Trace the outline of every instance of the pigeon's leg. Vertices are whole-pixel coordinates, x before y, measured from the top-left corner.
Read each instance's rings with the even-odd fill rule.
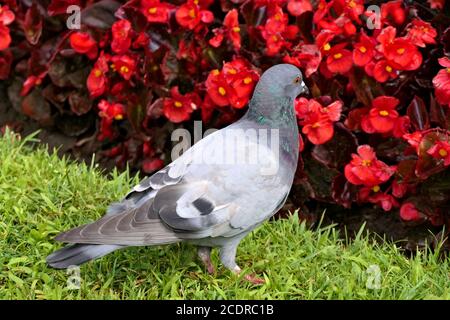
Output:
[[[220,259],[224,266],[230,270],[237,275],[241,273],[241,268],[236,264],[235,259],[236,255],[237,247],[240,241],[240,238],[239,241],[229,243],[225,245],[220,248]],[[256,285],[265,283],[264,279],[260,278],[253,274],[248,274],[244,276],[246,280]]]
[[[197,252],[198,256],[203,263],[206,267],[209,274],[213,274],[215,273],[215,269],[213,264],[211,260],[211,247],[209,247],[199,246]]]

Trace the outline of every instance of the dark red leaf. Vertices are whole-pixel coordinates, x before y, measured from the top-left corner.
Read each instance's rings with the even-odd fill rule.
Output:
[[[413,125],[416,130],[424,130],[429,128],[429,122],[428,113],[424,102],[420,97],[416,96],[414,96],[414,97],[407,109],[407,114],[411,120],[411,124]]]
[[[73,112],[78,115],[82,115],[86,113],[91,110],[93,104],[92,101],[86,93],[84,94],[81,92],[74,92],[73,94],[69,95],[69,102],[72,112]]]
[[[112,0],[102,0],[91,5],[87,7],[81,11],[81,23],[88,26],[96,28],[105,29],[109,29],[116,20],[114,15],[116,11],[121,5],[119,2]]]
[[[40,89],[34,89],[31,93],[24,98],[22,102],[22,109],[23,113],[32,119],[37,121],[43,126],[48,126],[52,124],[51,111],[50,105],[44,98]]]
[[[426,152],[439,140],[448,141],[449,138],[447,134],[438,129],[433,129],[426,133],[419,144],[418,153],[419,158],[416,166],[415,173],[419,178],[424,180],[431,176],[446,169],[443,163],[438,164],[436,160]]]
[[[25,18],[22,25],[23,31],[24,29],[25,36],[29,43],[36,45],[41,37],[43,24],[43,19],[38,8],[37,2],[33,2],[32,6],[28,9],[25,15]]]
[[[357,140],[353,133],[345,127],[340,123],[336,123],[335,128],[335,132],[332,139],[328,142],[324,144],[320,145],[315,145],[312,151],[312,156],[318,161],[327,166],[334,168],[341,168],[349,162],[351,158],[351,154],[354,153],[358,145]]]

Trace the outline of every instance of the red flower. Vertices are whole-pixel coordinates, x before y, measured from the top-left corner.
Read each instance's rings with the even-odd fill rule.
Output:
[[[307,137],[310,142],[316,145],[323,144],[327,142],[332,138],[334,133],[333,124],[328,118],[328,117],[322,114],[318,113],[313,113],[309,115],[309,116],[307,121],[302,121],[301,124],[303,126],[302,131]]]
[[[328,55],[331,49],[331,43],[330,45],[331,40],[335,37],[334,33],[327,30],[323,30],[317,35],[316,40],[316,44],[320,50],[323,55]]]
[[[225,106],[230,105],[235,108],[243,108],[247,103],[259,78],[258,74],[250,68],[249,64],[244,59],[236,59],[231,62],[225,63],[222,71],[216,70],[211,71],[205,83],[207,90],[209,96],[214,103],[219,106]]]
[[[396,68],[402,70],[415,70],[421,65],[422,61],[422,56],[417,47],[413,45],[409,39],[405,38],[397,38],[391,43],[386,45],[384,53],[386,58],[393,63]]]
[[[11,42],[10,29],[7,27],[2,23],[0,23],[0,51],[4,50],[8,48]]]
[[[445,0],[428,0],[428,3],[430,3],[430,7],[433,9],[443,9],[445,2]]]
[[[400,209],[400,216],[403,220],[408,221],[416,221],[421,219],[423,215],[422,214],[422,213],[418,211],[414,204],[409,202],[403,203]]]
[[[76,32],[71,34],[69,39],[71,47],[73,48],[75,52],[83,54],[86,54],[89,59],[93,59],[97,56],[98,50],[97,44],[95,40],[93,39],[89,33],[81,32]]]
[[[406,37],[411,40],[413,44],[417,46],[424,47],[428,44],[435,44],[436,42],[434,38],[437,36],[437,31],[433,28],[431,24],[416,18],[407,26],[408,33]]]
[[[143,160],[142,165],[142,170],[146,173],[148,174],[160,169],[164,166],[164,162],[162,159],[158,158],[155,158],[151,159],[147,159]]]
[[[305,76],[308,77],[312,74],[316,72],[320,64],[322,57],[321,53],[316,45],[312,44],[302,44],[298,49],[293,51],[292,56],[286,55],[283,59],[284,62],[289,63],[301,68],[305,69]]]
[[[358,194],[360,201],[364,202],[368,202],[379,205],[384,211],[390,211],[394,207],[398,207],[399,205],[397,201],[396,201],[394,197],[384,192],[381,192],[381,189],[379,185],[377,185],[370,187],[362,187]]]
[[[421,131],[417,131],[410,134],[404,134],[402,137],[416,150],[417,153],[418,151],[418,149],[423,137],[423,133]]]
[[[241,45],[241,40],[239,23],[238,18],[238,10],[234,9],[228,12],[224,19],[224,25],[226,28],[227,34],[231,41],[232,41],[233,45],[236,50],[239,50]]]
[[[160,0],[141,0],[141,11],[146,17],[148,22],[155,23],[167,23],[169,19],[169,9],[172,7],[166,3],[161,3]]]
[[[206,83],[207,92],[209,96],[216,105],[221,107],[229,105],[232,101],[236,100],[236,94],[233,88],[227,83],[226,79],[220,71],[216,69],[216,70],[211,71],[207,79],[205,85]]]
[[[180,94],[178,87],[172,87],[170,91],[172,97],[164,99],[163,113],[171,122],[175,123],[179,123],[188,120],[192,111],[196,110],[201,103],[199,96],[195,93],[188,93],[184,95]]]
[[[438,161],[443,161],[443,162],[445,166],[449,166],[450,164],[450,144],[446,141],[437,141],[431,148],[427,150],[427,154],[431,155],[434,158],[440,160]]]
[[[374,65],[372,74],[373,76],[377,81],[382,83],[387,81],[389,79],[394,79],[398,77],[398,70],[393,66],[395,65],[391,63],[384,59],[382,59],[379,61]],[[366,68],[366,72],[368,71]]]
[[[397,198],[401,198],[405,195],[408,188],[407,183],[406,185],[405,181],[399,182],[399,181],[395,179],[392,183],[392,194]]]
[[[123,105],[119,103],[109,103],[109,102],[105,100],[101,100],[98,105],[99,111],[99,116],[110,120],[121,120],[124,118],[125,114],[125,109]]]
[[[125,109],[123,105],[118,103],[110,103],[105,100],[101,100],[98,105],[99,115],[101,118],[100,128],[100,132],[97,138],[101,141],[108,138],[111,139],[115,136],[112,128],[112,124],[114,120],[122,120],[125,115]]]
[[[328,69],[330,72],[343,74],[349,71],[353,64],[352,54],[349,50],[345,49],[346,43],[345,43],[334,46],[330,51],[328,57],[326,61]]]
[[[132,46],[134,49],[143,48],[147,47],[150,41],[150,39],[148,35],[144,32],[140,32],[135,39],[132,45]]]
[[[373,187],[387,181],[391,177],[394,172],[394,169],[388,166],[383,162],[376,159],[375,153],[371,147],[367,145],[358,146],[357,153],[359,154],[352,154],[352,159],[350,163],[346,165],[344,170],[345,176],[350,183],[357,185],[364,185],[368,187]]]
[[[353,62],[358,66],[364,66],[370,62],[374,56],[375,52],[375,47],[376,41],[372,38],[368,36],[364,33],[361,33],[360,40],[359,42],[354,45],[353,56]]]
[[[231,9],[227,14],[224,19],[223,28],[215,29],[213,30],[215,34],[213,38],[209,40],[210,45],[214,47],[219,47],[223,40],[225,33],[231,41],[235,50],[239,50],[241,46],[241,42],[240,29],[238,19],[238,11],[235,9]]]
[[[345,5],[344,10],[347,15],[353,20],[359,23],[360,23],[360,21],[359,17],[364,11],[364,0],[345,0]]]
[[[342,107],[342,102],[336,101],[330,104],[326,107],[323,107],[320,103],[313,99],[309,100],[305,98],[296,99],[295,108],[298,118],[302,119],[299,123],[303,126],[302,131],[313,144],[318,145],[326,143],[333,137],[334,131],[333,122],[338,121],[341,115]]]
[[[411,122],[409,117],[407,116],[401,116],[403,117],[398,117],[395,122],[394,127],[392,133],[393,136],[397,138],[401,138],[407,133],[410,128]]]
[[[110,66],[114,69],[113,70],[118,72],[125,80],[130,80],[131,77],[134,73],[136,66],[136,62],[134,59],[127,55],[122,55],[120,56],[112,56],[111,60],[113,64]]]
[[[382,53],[384,53],[385,49],[385,47],[393,43],[394,40],[396,36],[396,30],[393,26],[389,26],[381,30],[380,34],[379,34],[376,39],[381,44],[376,48]]]
[[[313,8],[311,3],[310,0],[292,0],[288,1],[287,9],[291,15],[295,16],[299,16],[303,13],[309,11],[313,11]]]
[[[396,1],[391,1],[381,5],[381,19],[383,23],[385,23],[389,21],[397,25],[402,25],[405,20],[406,16],[405,11],[402,6],[402,1],[398,0]]]
[[[108,61],[109,57],[102,52],[90,73],[87,79],[87,87],[91,97],[93,98],[97,97],[101,95],[105,92],[107,84],[107,78],[105,74],[108,70]]]
[[[125,20],[120,20],[115,22],[112,27],[112,37],[111,48],[114,53],[119,54],[123,54],[128,51],[128,50],[131,45],[131,32],[132,30],[130,21],[123,19]]]
[[[15,17],[14,13],[11,11],[7,5],[2,6],[1,4],[0,6],[0,25],[1,23],[6,26],[10,24],[14,21]]]
[[[316,24],[320,22],[329,12],[332,5],[333,5],[333,1],[328,2],[325,0],[320,0],[315,11],[313,18],[313,22]]]
[[[213,22],[214,17],[211,11],[205,10],[201,10],[198,4],[197,5],[198,1],[192,0],[188,0],[185,4],[181,5],[176,12],[176,20],[181,26],[190,30],[194,30],[202,22],[207,24]]]
[[[381,96],[376,98],[372,102],[372,107],[369,112],[368,117],[370,124],[375,130],[377,132],[382,133],[386,133],[392,131],[399,115],[395,108],[399,104],[399,100],[393,97],[385,96]]]
[[[435,89],[435,93],[437,102],[443,105],[448,105],[450,108],[450,58],[444,57],[438,60],[441,66],[445,67],[445,69],[440,70],[437,75],[433,79],[433,85]]]
[[[30,91],[32,89],[36,86],[37,86],[41,84],[43,79],[47,74],[47,72],[46,71],[36,76],[34,75],[29,76],[25,81],[23,84],[20,94],[22,96],[23,96],[27,95]]]
[[[283,12],[282,8],[276,5],[272,5],[274,6],[269,7],[269,17],[266,21],[265,25],[259,27],[262,36],[266,42],[266,56],[273,56],[277,54],[284,48],[290,46],[290,43],[284,39],[292,39],[296,37],[299,29],[295,26],[288,26],[288,16]]]

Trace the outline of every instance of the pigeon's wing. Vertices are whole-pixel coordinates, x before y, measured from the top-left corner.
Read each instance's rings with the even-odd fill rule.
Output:
[[[236,143],[235,137],[231,138],[217,132],[202,140],[179,158],[165,168],[135,186],[122,202],[112,205],[105,216],[93,223],[69,231],[58,236],[57,239],[64,242],[130,245],[164,244],[179,241],[183,239],[198,239],[208,237],[230,237],[260,223],[272,215],[284,202],[290,187],[275,170],[271,173],[267,169],[277,165],[277,155],[269,148],[259,145],[257,139],[246,139],[246,143]],[[256,151],[260,160],[250,159]],[[240,159],[231,159],[239,154]]]

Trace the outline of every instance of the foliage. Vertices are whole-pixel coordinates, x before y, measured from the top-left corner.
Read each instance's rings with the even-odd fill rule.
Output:
[[[217,267],[217,274],[211,277],[196,259],[195,247],[185,244],[156,247],[131,248],[115,252],[98,260],[81,266],[81,290],[72,290],[66,284],[71,274],[61,270],[50,269],[45,262],[45,257],[61,245],[51,239],[59,232],[99,218],[109,203],[122,197],[137,180],[129,178],[128,171],[121,174],[114,170],[108,178],[92,165],[78,164],[60,158],[54,153],[49,155],[45,148],[40,147],[32,151],[28,144],[30,138],[21,141],[8,134],[0,140],[0,212],[0,266],[0,298],[5,299],[408,299],[450,299],[450,285],[448,280],[449,258],[440,259],[439,244],[434,252],[430,250],[421,251],[409,259],[395,243],[378,244],[361,231],[352,242],[343,240],[331,225],[314,231],[307,228],[295,214],[286,219],[271,221],[247,236],[239,247],[237,258],[245,273],[256,272],[267,279],[267,284],[255,286],[234,275],[219,264],[217,251],[213,251],[213,260]],[[367,283],[377,284],[375,274],[372,282],[368,269],[377,265],[380,271],[379,287],[367,287]]]
[[[168,160],[170,134],[175,127],[185,126],[190,129],[190,120],[201,118],[206,128],[221,127],[234,121],[242,115],[260,74],[273,64],[287,62],[301,67],[313,98],[299,98],[295,105],[303,137],[302,150],[296,184],[309,199],[348,207],[368,203],[375,204],[387,211],[398,208],[402,219],[415,223],[428,220],[436,225],[449,224],[450,94],[449,2],[443,0],[409,1],[301,0],[193,0],[183,1],[131,0],[126,2],[74,0],[30,1],[6,0],[0,9],[0,79],[6,80],[12,106],[45,127],[56,128],[66,135],[75,136],[82,142],[92,136],[102,142],[100,156],[114,158],[120,167],[126,163],[150,173],[162,167]],[[82,7],[80,30],[68,30],[66,9],[70,4]],[[379,15],[365,9],[371,4],[378,5]]]

